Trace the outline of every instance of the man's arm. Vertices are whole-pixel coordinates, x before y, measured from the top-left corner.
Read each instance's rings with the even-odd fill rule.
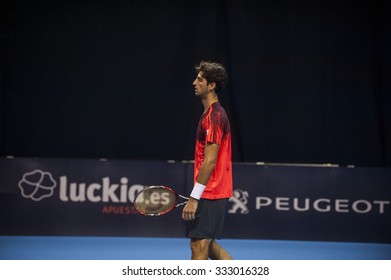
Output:
[[[207,143],[205,147],[204,156],[204,160],[202,164],[196,181],[200,184],[206,186],[207,183],[216,165],[219,149],[219,145],[212,143]],[[194,198],[190,197],[188,202],[185,206],[182,213],[182,218],[185,220],[191,220],[195,218],[195,213],[198,206],[198,200]]]
[[[205,147],[204,158],[204,160],[202,164],[197,178],[197,182],[201,184],[206,185],[216,165],[219,149],[219,145],[217,144],[212,143],[208,143]]]

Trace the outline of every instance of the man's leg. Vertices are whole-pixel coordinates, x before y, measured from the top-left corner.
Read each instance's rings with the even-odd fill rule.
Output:
[[[209,245],[209,255],[210,259],[215,260],[231,260],[233,259],[231,255],[222,247],[214,240],[211,240],[210,244]]]
[[[191,252],[192,253],[191,258],[193,260],[208,260],[209,256],[209,251],[211,240],[212,239],[196,239],[192,238],[190,242]]]

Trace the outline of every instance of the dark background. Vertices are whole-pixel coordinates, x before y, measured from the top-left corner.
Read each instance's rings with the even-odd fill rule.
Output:
[[[240,162],[324,163],[351,164],[359,166],[391,166],[391,19],[391,8],[387,1],[321,1],[313,0],[227,1],[220,0],[198,1],[97,0],[93,1],[12,1],[1,1],[1,34],[0,152],[1,156],[11,155],[21,157],[110,158],[159,160],[172,159],[177,160],[192,159],[196,125],[202,110],[201,102],[194,96],[192,83],[195,77],[194,66],[201,60],[215,60],[223,63],[229,72],[230,84],[220,97],[232,123],[234,160]]]

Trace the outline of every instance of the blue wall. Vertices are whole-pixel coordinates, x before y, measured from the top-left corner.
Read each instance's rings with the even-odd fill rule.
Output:
[[[185,237],[186,226],[180,217],[182,209],[176,209],[161,217],[145,217],[135,213],[132,202],[135,194],[144,187],[150,185],[167,185],[185,196],[190,193],[192,186],[193,167],[192,163],[153,161],[46,159],[22,158],[24,159],[0,159],[0,235],[61,235]],[[224,232],[224,238],[348,241],[391,243],[391,194],[390,190],[391,174],[390,170],[385,168],[361,168],[298,166],[283,166],[244,164],[234,163],[234,196],[231,200]]]

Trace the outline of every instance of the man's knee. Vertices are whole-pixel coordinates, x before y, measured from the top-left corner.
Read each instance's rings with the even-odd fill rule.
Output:
[[[214,260],[232,260],[232,256],[222,247],[215,241],[213,240],[210,244],[209,257]]]
[[[190,244],[190,246],[192,254],[192,259],[208,259],[209,253],[209,247],[211,240],[209,239],[191,239]]]

